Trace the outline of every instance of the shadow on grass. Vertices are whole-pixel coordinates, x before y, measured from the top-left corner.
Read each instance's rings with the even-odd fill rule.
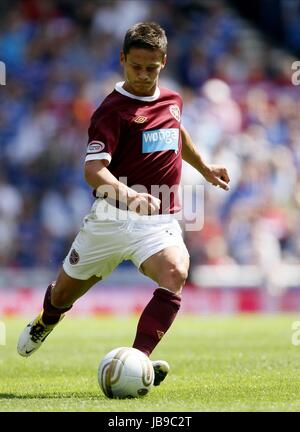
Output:
[[[32,394],[20,395],[12,393],[0,393],[0,400],[3,399],[20,399],[18,400],[27,399],[81,399],[87,399],[91,401],[93,400],[97,401],[104,400],[108,400],[105,396],[99,395],[99,396],[87,394],[76,394],[72,393],[66,394],[54,394],[56,393],[48,394],[50,393],[42,394]]]

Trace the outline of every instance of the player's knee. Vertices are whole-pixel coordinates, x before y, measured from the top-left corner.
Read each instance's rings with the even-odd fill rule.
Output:
[[[161,285],[168,289],[177,294],[180,294],[183,287],[186,281],[188,275],[188,271],[185,267],[181,266],[178,265],[171,268],[164,276]]]
[[[175,279],[176,286],[180,287],[180,291],[182,290],[183,286],[184,286],[188,276],[188,270],[184,267],[179,267],[181,268],[176,268],[174,279]]]

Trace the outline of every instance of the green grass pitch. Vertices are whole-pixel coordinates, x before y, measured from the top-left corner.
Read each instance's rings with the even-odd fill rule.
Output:
[[[222,316],[192,317],[180,315],[152,355],[153,359],[165,359],[170,363],[171,371],[164,383],[154,389],[145,397],[140,399],[112,400],[106,398],[99,389],[97,379],[97,368],[102,356],[115,347],[130,346],[135,334],[137,317],[118,317],[86,318],[66,317],[32,357],[23,359],[15,352],[18,335],[28,320],[18,318],[2,319],[6,327],[6,345],[0,347],[0,411],[99,411],[112,412],[121,411],[138,412],[177,411],[300,411],[300,347],[292,344],[292,323],[300,318],[294,315],[247,315],[231,317]]]

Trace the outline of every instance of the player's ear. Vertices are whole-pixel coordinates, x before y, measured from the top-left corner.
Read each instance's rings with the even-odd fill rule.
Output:
[[[125,55],[122,49],[120,52],[120,61],[121,65],[124,65],[125,61]]]
[[[162,70],[165,66],[167,61],[167,56],[165,53],[162,60]]]

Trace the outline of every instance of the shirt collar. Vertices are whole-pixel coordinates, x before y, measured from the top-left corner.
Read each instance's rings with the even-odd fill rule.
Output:
[[[158,99],[160,95],[160,91],[159,87],[156,87],[154,94],[151,96],[137,96],[132,94],[124,89],[123,86],[125,82],[126,81],[124,81],[116,83],[115,88],[115,90],[122,94],[123,95],[131,98],[134,99],[147,102],[151,102],[156,100]]]

